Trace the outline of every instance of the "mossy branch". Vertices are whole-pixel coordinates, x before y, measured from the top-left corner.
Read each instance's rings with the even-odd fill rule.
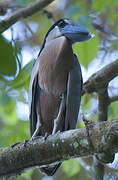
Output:
[[[106,152],[110,154],[112,153],[113,154],[118,151],[118,119],[113,120],[105,122],[93,123],[93,124],[89,129],[89,133],[94,149],[89,146],[87,134],[85,128],[67,131],[50,136],[45,140],[43,138],[39,138],[33,141],[29,141],[28,143],[24,144],[25,143],[20,143],[14,147],[10,147],[2,148],[0,150],[0,176],[7,176],[13,174],[18,174],[24,170],[24,169],[29,168],[36,166],[40,166],[48,164],[66,160],[73,158],[86,156],[90,156],[100,154]],[[106,162],[109,162],[112,161],[107,159]]]
[[[100,70],[95,73],[84,83],[83,90],[83,94],[87,93],[91,93],[96,92],[101,93],[101,90],[105,89],[106,88],[107,88],[109,82],[117,76],[118,76],[118,59],[116,60],[111,63],[110,63],[104,67]]]

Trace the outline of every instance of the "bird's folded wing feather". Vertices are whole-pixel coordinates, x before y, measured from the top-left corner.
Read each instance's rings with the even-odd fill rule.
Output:
[[[67,88],[67,94],[66,109],[66,113],[65,126],[65,130],[72,129],[74,129],[76,126],[80,105],[82,90],[82,77],[81,68],[77,57],[75,54],[75,57],[77,61],[77,63],[73,69],[69,72]]]
[[[29,105],[30,117],[29,115],[30,119],[30,136],[31,134],[31,137],[36,129],[37,119],[36,115],[37,117],[36,113],[37,115],[36,110],[36,96],[37,88],[41,89],[39,88],[41,87],[37,87],[38,83],[37,84],[38,78],[37,74],[38,74],[39,63],[39,59],[37,59],[33,67],[30,81],[29,94]],[[38,91],[39,93],[41,92],[39,91]]]

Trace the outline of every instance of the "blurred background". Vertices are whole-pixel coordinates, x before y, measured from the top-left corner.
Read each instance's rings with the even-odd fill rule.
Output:
[[[87,27],[91,32],[95,34],[94,38],[87,42],[78,43],[73,46],[73,50],[77,53],[81,65],[84,82],[95,72],[107,64],[117,59],[118,57],[118,0],[79,0],[56,0],[39,13],[16,23],[3,33],[0,36],[0,147],[11,145],[15,142],[30,138],[29,133],[29,123],[28,95],[29,83],[32,67],[41,47],[46,33],[52,24],[57,20],[64,17],[69,18],[81,25]],[[40,174],[38,169],[30,170],[15,178],[12,179],[16,180],[56,180],[60,179],[65,180],[92,180],[92,166],[93,158],[77,158],[79,159],[74,159],[64,162],[54,177],[47,177]],[[81,115],[84,114],[88,118],[96,122],[97,118],[97,95],[94,93],[89,95],[87,94],[82,97],[80,113],[78,120],[77,128],[84,127],[84,123],[81,120]],[[0,19],[3,19],[19,9],[28,5],[34,2],[34,0],[0,0]],[[118,179],[118,155],[116,154],[114,162],[105,166],[105,172],[104,179],[114,180]],[[109,106],[108,120],[118,117],[118,101],[116,101]],[[118,79],[117,77],[109,83],[109,96],[118,95]]]

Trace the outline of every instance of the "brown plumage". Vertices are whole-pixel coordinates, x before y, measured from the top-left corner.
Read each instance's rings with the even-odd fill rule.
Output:
[[[75,63],[74,60],[74,55],[72,49],[72,45],[70,41],[66,38],[63,36],[50,41],[45,47],[42,51],[40,55],[39,68],[38,75],[40,87],[48,93],[52,94],[55,96],[59,97],[62,93],[66,91],[67,85],[67,79],[69,71],[73,68]],[[48,76],[47,74],[48,72]]]
[[[39,83],[42,90],[41,91],[40,98],[40,102],[44,102],[40,104],[40,109],[41,121],[43,132],[47,132],[51,134],[53,130],[54,124],[54,120],[57,117],[59,110],[61,99],[60,97],[62,93],[66,92],[67,86],[68,73],[74,66],[76,64],[74,60],[74,55],[72,49],[72,47],[70,41],[63,36],[58,38],[57,38],[49,42],[42,51],[40,55],[39,67],[38,74],[38,83]],[[57,129],[61,131],[64,130],[64,110],[62,117],[61,123],[59,128]]]
[[[80,65],[78,61],[77,57],[73,52],[72,48],[72,44],[79,41],[84,41],[90,39],[91,36],[89,31],[82,27],[77,25],[68,19],[61,19],[54,24],[49,30],[45,38],[37,60],[33,68],[32,73],[30,84],[29,96],[30,104],[30,132],[32,139],[36,136],[45,136],[46,133],[50,134],[54,134],[58,131],[63,131],[75,128],[77,120],[80,105],[82,86],[82,77]],[[41,172],[51,176],[53,175],[61,164],[60,162],[55,164],[51,164],[40,167]]]

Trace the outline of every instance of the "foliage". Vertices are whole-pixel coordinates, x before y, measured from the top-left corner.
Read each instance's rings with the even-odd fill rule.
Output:
[[[32,54],[35,52],[35,48],[38,47],[40,48],[46,33],[53,22],[53,18],[56,20],[63,17],[68,17],[82,25],[86,26],[95,36],[94,38],[87,42],[76,44],[73,47],[74,52],[76,52],[79,58],[79,60],[82,66],[84,79],[85,81],[86,76],[90,76],[91,72],[95,72],[97,69],[110,62],[109,54],[115,53],[115,57],[117,57],[118,45],[117,37],[118,35],[118,15],[117,11],[118,7],[118,3],[117,0],[108,0],[110,1],[96,0],[91,1],[89,0],[74,0],[66,1],[62,0],[60,1],[56,0],[54,4],[53,3],[45,9],[51,12],[53,17],[50,19],[43,11],[38,13],[24,21],[18,23],[10,28],[7,32],[9,32],[12,34],[12,38],[8,41],[7,37],[4,33],[0,37],[0,128],[1,126],[0,135],[0,146],[10,145],[17,141],[22,141],[25,139],[29,138],[29,122],[19,118],[21,117],[16,113],[16,104],[20,101],[28,105],[28,92],[30,76],[32,67],[34,63],[34,58]],[[84,166],[82,163],[76,160],[70,160],[63,163],[61,173],[57,172],[56,176],[52,178],[56,180],[60,179],[78,179],[91,179],[91,173],[90,168],[92,163],[90,159],[87,159]],[[92,94],[91,96],[85,95],[82,97],[81,108],[81,114],[85,114],[89,119],[96,120],[97,118],[97,94]],[[14,179],[18,180],[37,179],[42,179],[42,174],[38,175],[38,170],[32,170]],[[11,5],[18,8],[26,6],[30,3],[35,2],[32,0],[27,0],[23,1],[19,0],[11,0],[7,2],[9,7]],[[109,106],[108,119],[116,118],[118,117],[117,112],[118,102],[114,102]],[[26,53],[26,49],[28,49],[28,53],[32,55],[29,62],[25,65],[23,65],[23,50]],[[114,87],[110,86],[110,95],[115,95]],[[78,123],[77,128],[83,127],[83,123]],[[106,175],[108,171],[108,167],[106,165]],[[11,13],[15,10],[11,8]],[[80,174],[80,178],[77,176],[75,175]],[[89,170],[86,170],[86,167],[89,167]],[[28,57],[25,55],[26,60]],[[94,68],[92,67],[94,64]]]
[[[71,160],[65,161],[62,166],[64,171],[67,175],[67,176],[71,177],[78,173],[79,173],[80,169],[80,166],[79,162],[75,159],[73,160],[72,158]]]
[[[7,42],[3,37],[4,36],[0,36],[0,45],[1,43],[0,49],[0,53],[1,51],[0,56],[0,64],[1,62],[0,67],[0,76],[3,75],[10,76],[14,76],[16,73],[16,69],[17,69],[16,65],[16,61],[14,55],[14,51],[12,47],[12,44]]]
[[[88,65],[91,61],[92,60],[96,57],[99,49],[99,39],[97,35],[96,33],[95,38],[92,38],[90,41],[86,42],[78,43],[74,45],[74,52],[77,53],[77,54],[79,58],[80,63],[85,67],[87,68]],[[94,51],[91,51],[91,49],[94,49]]]

